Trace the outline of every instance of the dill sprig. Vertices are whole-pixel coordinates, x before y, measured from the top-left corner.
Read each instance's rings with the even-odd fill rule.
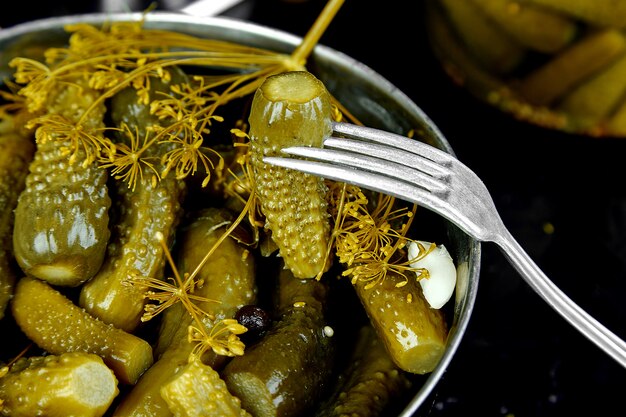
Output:
[[[331,242],[338,260],[346,266],[341,276],[350,276],[353,284],[359,281],[366,282],[365,289],[370,289],[384,281],[388,273],[392,271],[404,279],[395,286],[402,287],[410,280],[408,272],[420,272],[409,265],[416,260],[408,260],[403,250],[407,243],[413,239],[407,237],[417,206],[410,207],[402,205],[398,206],[395,197],[383,194],[376,194],[376,200],[373,204],[358,186],[333,182],[329,182],[328,200],[331,214],[334,218],[334,225]]]
[[[192,350],[191,357],[199,358],[209,349],[219,355],[226,356],[240,356],[244,354],[245,345],[238,336],[246,332],[247,328],[234,319],[223,319],[213,325],[207,335],[205,327],[201,325],[197,326],[193,325],[188,328],[188,339],[190,343],[194,343],[194,349]]]
[[[113,145],[110,140],[103,136],[104,128],[91,128],[80,123],[74,122],[61,114],[53,113],[48,113],[32,119],[27,123],[26,127],[30,128],[34,126],[39,126],[36,132],[36,138],[39,143],[44,143],[50,141],[68,141],[70,145],[68,150],[71,154],[70,163],[74,163],[80,155],[84,155],[83,160],[79,162],[85,167],[95,161],[102,152],[111,152]]]
[[[157,233],[155,237],[161,245],[174,276],[164,280],[141,276],[130,276],[126,282],[130,285],[148,289],[143,296],[154,303],[147,303],[144,307],[144,313],[141,320],[145,322],[152,319],[175,304],[180,303],[191,317],[192,322],[188,329],[188,341],[194,346],[189,359],[200,358],[207,350],[212,350],[219,355],[230,356],[243,355],[245,346],[237,336],[247,331],[246,327],[240,324],[235,320],[226,318],[215,322],[215,317],[200,307],[198,303],[212,302],[219,303],[219,300],[213,300],[193,294],[195,289],[203,285],[202,280],[197,278],[198,273],[212,252],[211,250],[198,267],[191,273],[180,274],[169,250],[161,233]],[[213,251],[227,236],[226,232],[213,247]]]
[[[195,69],[210,68],[219,69],[221,73],[216,75],[192,75],[193,83],[172,86],[170,93],[164,91],[164,98],[150,101],[151,111],[161,119],[171,120],[171,124],[155,127],[155,133],[148,142],[144,140],[141,147],[117,148],[110,140],[96,141],[90,135],[78,134],[69,127],[63,127],[73,139],[72,146],[88,148],[86,164],[97,161],[105,168],[114,168],[114,178],[127,182],[132,189],[142,179],[138,167],[144,160],[147,149],[164,142],[171,143],[174,147],[161,155],[163,167],[158,179],[172,172],[180,179],[193,175],[202,167],[207,176],[202,185],[207,185],[212,171],[222,167],[213,165],[211,155],[216,155],[212,148],[204,144],[212,123],[223,119],[215,113],[220,107],[236,99],[252,94],[268,76],[291,70],[304,70],[306,61],[316,43],[342,4],[344,0],[330,0],[299,47],[290,55],[231,42],[203,38],[171,31],[145,28],[143,22],[111,22],[98,27],[82,23],[67,25],[65,29],[70,34],[68,46],[64,48],[49,48],[45,53],[45,63],[22,57],[15,58],[9,63],[15,70],[15,83],[21,86],[14,97],[33,114],[45,112],[56,88],[82,80],[91,88],[100,92],[100,96],[76,123],[76,131],[81,130],[81,124],[96,107],[126,87],[133,87],[144,104],[149,103],[150,79],[159,79],[166,83],[170,81],[170,68],[184,66],[189,74]],[[48,131],[56,130],[55,121],[44,117],[36,122]]]
[[[123,180],[134,191],[138,180],[144,182],[144,176],[148,173],[153,173],[150,177],[154,183],[160,174],[155,165],[159,161],[158,157],[146,155],[144,155],[145,150],[150,142],[149,131],[144,134],[143,138],[140,138],[140,133],[136,127],[134,133],[127,124],[123,124],[120,128],[121,134],[127,138],[126,142],[117,143],[108,148],[108,153],[100,155],[99,163],[101,167],[110,170],[110,174],[117,180]]]
[[[69,125],[62,128],[74,139],[73,146],[79,146],[82,140],[92,151],[86,163],[107,159],[106,165],[112,164],[123,171],[125,165],[141,159],[147,148],[157,143],[170,142],[175,148],[162,155],[164,167],[161,177],[173,170],[179,179],[195,173],[200,165],[209,173],[213,167],[206,153],[214,152],[203,144],[212,122],[222,120],[215,112],[221,106],[233,100],[251,94],[267,76],[284,71],[291,66],[289,56],[256,48],[243,47],[238,44],[201,39],[168,32],[144,29],[141,22],[131,23],[115,23],[101,29],[84,24],[67,26],[71,34],[68,48],[55,48],[47,51],[45,63],[26,58],[14,58],[10,64],[15,70],[15,82],[24,86],[17,91],[29,111],[35,114],[46,110],[55,91],[60,85],[73,83],[77,80],[86,80],[89,87],[100,92],[100,96],[75,124],[75,131],[82,131],[81,121],[100,103],[129,86],[136,89],[140,101],[149,102],[150,79],[155,78],[167,83],[170,78],[168,68],[177,66],[221,68],[232,73],[221,75],[193,77],[194,83],[171,87],[172,92],[161,99],[150,102],[151,111],[161,119],[172,120],[171,124],[159,127],[152,139],[141,148],[133,151],[134,159],[127,158],[128,153],[118,154],[110,151],[116,147],[110,142],[94,143],[92,137],[76,134]],[[59,126],[58,120],[50,119],[44,115],[35,121],[47,131],[55,131]],[[131,175],[117,175],[118,179],[128,182],[132,188],[138,177]]]

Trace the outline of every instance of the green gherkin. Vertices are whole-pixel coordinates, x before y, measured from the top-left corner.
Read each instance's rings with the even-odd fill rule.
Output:
[[[189,328],[194,322],[192,317],[180,302],[168,307],[163,313],[158,341],[154,350],[156,361],[139,380],[136,385],[124,398],[114,412],[113,417],[149,416],[154,417],[170,417],[171,413],[161,393],[161,388],[185,367],[195,346],[188,340]],[[220,243],[196,276],[203,283],[195,289],[193,295],[215,301],[194,301],[195,306],[215,317],[215,321],[205,320],[205,325],[210,326],[220,320],[233,317],[238,309],[245,305],[255,303],[256,299],[255,262],[254,257],[241,245],[233,239],[229,238]],[[199,213],[190,224],[186,226],[177,243],[179,256],[177,267],[180,271],[190,272],[198,266],[207,253],[207,248],[214,246],[225,230],[224,226],[233,220],[223,209],[209,208]],[[208,350],[202,357],[203,363],[217,370],[224,365],[227,358]]]
[[[407,376],[391,359],[383,343],[372,326],[364,325],[358,332],[355,347],[347,363],[349,364],[339,378],[335,390],[324,405],[316,412],[315,417],[336,417],[349,416],[370,417],[382,415],[385,408],[411,388],[411,381]]]
[[[169,408],[175,416],[186,417],[251,417],[249,413],[242,409],[240,400],[229,392],[225,383],[214,369],[198,360],[194,360],[185,366],[174,378],[161,388],[161,395],[167,403]]]
[[[269,77],[256,92],[249,117],[251,146],[251,162],[254,169],[256,192],[261,204],[261,209],[266,218],[266,227],[270,230],[287,268],[298,278],[313,278],[327,269],[326,254],[330,236],[330,226],[325,195],[327,190],[322,179],[292,170],[263,163],[263,157],[280,155],[283,148],[291,146],[303,146],[322,147],[323,140],[332,133],[331,118],[332,111],[329,95],[323,83],[306,71],[293,71]]]
[[[119,392],[117,379],[114,374],[97,355],[83,352],[74,352],[57,355],[39,356],[21,359],[14,364],[8,374],[0,379],[0,416],[26,417],[40,415],[55,417],[73,416],[78,417],[98,417],[104,415],[110,405]]]
[[[58,355],[69,352],[84,352],[96,354],[113,370],[119,381],[125,384],[134,384],[142,373],[153,364],[153,353],[151,345],[143,339],[96,319],[44,281],[29,277],[23,277],[18,281],[11,305],[13,317],[24,334],[41,348],[52,354]]]
[[[129,188],[128,184],[118,181],[111,187],[115,198],[113,208],[118,217],[116,223],[112,227],[112,235],[102,267],[94,277],[82,287],[79,304],[91,314],[126,331],[133,332],[140,324],[146,302],[145,295],[147,289],[128,285],[128,278],[134,276],[144,276],[162,279],[166,262],[164,250],[156,236],[160,232],[169,246],[173,240],[175,231],[183,212],[182,204],[186,193],[186,182],[171,175],[154,182],[150,180],[154,173],[150,167],[144,165],[142,172],[143,180],[137,182],[136,186]],[[130,87],[117,93],[110,101],[111,117],[114,124],[121,128],[125,123],[131,131],[137,132],[139,138],[143,138],[151,126],[161,123],[157,117],[150,113],[150,105],[139,103],[137,92],[134,88]],[[157,97],[159,91],[169,91],[169,86],[158,79],[151,81],[150,99]],[[171,148],[172,144],[159,144],[148,150],[151,157],[160,158],[162,154]]]
[[[337,355],[337,342],[332,336],[332,328],[327,327],[328,319],[326,307],[330,289],[324,280],[296,279],[288,269],[282,269],[279,273],[276,297],[276,313],[278,318],[261,341],[246,348],[245,355],[233,358],[220,373],[230,392],[241,400],[242,407],[256,417],[271,417],[307,415],[316,406],[332,382],[332,373]]]
[[[104,103],[99,103],[86,113],[99,98],[99,93],[79,83],[67,86],[56,93],[48,110],[50,114],[67,125],[61,128],[41,125],[36,132],[38,145],[26,179],[25,190],[20,194],[15,214],[15,223],[13,235],[13,243],[16,260],[26,274],[45,280],[54,285],[77,286],[91,278],[99,269],[103,261],[110,233],[108,212],[111,202],[107,187],[107,172],[89,161],[90,157],[83,146],[74,142],[79,132],[97,132],[104,128],[104,117],[106,110]],[[80,126],[68,127],[80,121]]]

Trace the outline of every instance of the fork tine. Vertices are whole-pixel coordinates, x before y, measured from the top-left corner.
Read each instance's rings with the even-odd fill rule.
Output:
[[[437,212],[446,218],[450,218],[450,214],[445,209],[445,204],[442,204],[442,199],[426,189],[419,187],[400,178],[391,177],[383,174],[360,170],[354,168],[333,163],[313,161],[298,159],[291,159],[287,157],[265,157],[263,162],[273,165],[296,170],[315,175],[328,179],[350,183],[375,191],[391,195],[404,200],[420,204]]]
[[[410,139],[405,136],[373,128],[342,122],[333,122],[332,126],[334,134],[346,138],[361,140],[365,139],[368,141],[398,148],[430,160],[441,166],[448,166],[453,163],[454,157],[448,153],[419,141]]]
[[[329,137],[324,142],[324,148],[342,150],[367,156],[378,158],[382,160],[389,161],[419,170],[433,177],[439,178],[443,180],[449,177],[450,171],[446,166],[434,161],[427,156],[410,151],[407,152],[406,145],[402,148],[393,147],[388,144],[383,145],[378,142],[370,142],[362,140],[343,138]],[[411,139],[403,138],[404,142],[414,142]],[[403,152],[398,152],[399,148]]]
[[[409,165],[409,161],[400,161],[394,153],[394,158],[384,158],[385,149],[380,148],[381,153],[370,149],[374,145],[365,143],[358,144],[360,149],[367,153],[357,154],[340,150],[330,150],[322,148],[308,147],[293,147],[281,149],[283,152],[292,156],[298,156],[306,158],[310,158],[330,163],[334,163],[356,168],[362,169],[397,179],[425,189],[437,194],[443,193],[447,192],[448,188],[443,182]],[[340,139],[340,141],[346,141],[349,139]]]
[[[371,154],[376,153],[385,159],[398,162],[408,166],[417,168],[443,181],[448,181],[452,176],[450,172],[455,171],[457,176],[473,177],[473,180],[466,183],[466,195],[470,191],[480,198],[486,190],[482,180],[468,167],[451,154],[420,141],[393,133],[372,128],[341,122],[333,122],[333,132],[343,138],[332,137],[325,140],[324,146],[365,154]]]

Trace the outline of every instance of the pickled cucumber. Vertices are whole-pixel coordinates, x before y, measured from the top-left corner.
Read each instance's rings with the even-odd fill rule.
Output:
[[[298,416],[310,411],[318,402],[331,383],[330,376],[333,369],[336,350],[335,343],[327,327],[324,303],[327,299],[328,287],[323,281],[295,278],[289,270],[284,269],[279,273],[278,296],[279,319],[273,328],[257,343],[247,348],[244,355],[232,359],[226,366],[221,374],[230,392],[240,399],[243,408],[256,417],[279,416]]]
[[[578,25],[574,18],[531,4],[521,4],[514,0],[470,0],[488,17],[505,32],[522,45],[534,50],[545,53],[555,53],[574,40],[578,32]]]
[[[358,281],[354,284],[358,296],[373,326],[386,347],[391,358],[398,367],[405,371],[418,374],[423,374],[432,372],[446,349],[447,325],[442,311],[430,308],[422,293],[420,286],[415,280],[409,280],[407,284],[399,288],[395,286],[405,280],[389,270],[384,281],[370,289],[366,289],[367,282]]]
[[[132,332],[139,326],[145,303],[145,288],[128,285],[128,278],[134,276],[145,276],[155,278],[163,278],[165,259],[163,247],[155,236],[160,232],[167,244],[171,244],[176,228],[182,215],[181,203],[184,199],[186,188],[184,181],[169,176],[153,183],[151,179],[154,173],[149,167],[143,166],[142,171],[143,181],[139,181],[134,189],[119,180],[115,185],[115,199],[114,208],[118,216],[113,231],[113,236],[107,250],[107,256],[101,269],[93,278],[82,287],[79,304],[93,315],[124,330]],[[112,119],[119,128],[124,124],[140,137],[146,134],[150,126],[159,123],[158,119],[150,113],[149,105],[139,104],[137,93],[133,88],[126,88],[111,99]],[[156,79],[151,83],[153,96],[158,91],[167,91],[168,86]],[[159,144],[149,153],[158,159],[159,153],[168,149],[168,144]]]
[[[116,328],[95,318],[76,305],[68,298],[45,282],[32,277],[23,277],[18,281],[11,306],[14,319],[26,336],[41,348],[52,354],[58,355],[69,352],[83,352],[92,353],[102,357],[106,365],[112,369],[119,381],[125,384],[134,384],[142,373],[153,364],[152,348],[145,340]]]
[[[581,129],[590,129],[597,125],[610,116],[623,98],[626,91],[626,55],[621,57],[596,76],[575,88],[565,96],[563,100],[558,104],[557,108],[567,113],[572,119],[572,124]]]
[[[230,394],[224,382],[215,370],[199,361],[195,360],[186,365],[175,377],[162,387],[161,394],[170,409],[176,417],[252,417],[241,406],[240,400]]]
[[[63,353],[65,354],[34,357],[20,360],[13,365],[7,375],[0,378],[0,415],[16,417],[46,416],[51,417],[98,417],[104,415],[119,392],[115,375],[97,355],[83,352]]]
[[[463,86],[473,93],[480,97],[486,98],[493,92],[498,91],[501,87],[501,82],[494,76],[484,70],[469,53],[459,39],[440,7],[429,6],[425,8],[426,17],[425,21],[434,51],[443,64],[443,67],[456,83]]]
[[[38,145],[26,179],[25,190],[20,194],[15,212],[15,223],[13,237],[15,256],[22,270],[27,274],[47,281],[54,285],[76,286],[90,279],[98,270],[103,262],[110,233],[108,211],[111,203],[107,187],[107,172],[92,163],[84,163],[89,159],[83,146],[74,148],[71,137],[45,138],[40,136],[44,128],[40,126],[36,132]],[[61,117],[68,123],[77,123],[87,110],[98,99],[99,94],[87,86],[85,81],[80,80],[62,88],[57,92],[48,111]],[[88,113],[77,130],[99,132],[104,126],[103,118],[106,111],[105,104],[101,103]]]
[[[0,176],[1,180],[0,185],[0,320],[4,317],[5,310],[12,295],[17,273],[13,260],[12,241],[14,213],[18,198],[25,185],[25,178],[28,172],[28,167],[32,159],[34,151],[34,142],[31,138],[15,131],[14,127],[10,127],[6,131],[0,128]]]
[[[192,323],[192,318],[179,302],[164,311],[160,333],[159,342],[156,349],[158,360],[140,379],[136,385],[115,410],[114,416],[170,416],[171,412],[161,394],[161,388],[188,363],[193,346],[188,340],[188,328]],[[255,265],[253,256],[241,245],[229,238],[222,242],[200,271],[198,278],[203,281],[203,285],[195,290],[194,295],[217,301],[204,301],[196,303],[200,308],[213,315],[217,320],[232,317],[241,306],[255,302],[256,298]],[[230,222],[230,216],[217,208],[204,211],[184,230],[178,251],[180,255],[179,270],[190,272],[196,267],[224,231],[224,226]],[[222,366],[226,358],[210,351],[202,357],[204,363],[216,369]]]
[[[603,26],[619,28],[626,26],[626,3],[622,0],[520,0],[521,3],[526,3],[540,5],[575,17],[596,26]]]
[[[279,155],[282,148],[290,146],[310,146],[321,147],[324,139],[332,134],[330,98],[325,86],[310,73],[302,71],[293,71],[269,77],[255,93],[249,118],[251,146],[251,162],[254,170],[256,191],[267,226],[285,264],[297,278],[313,278],[328,269],[326,255],[330,234],[330,227],[325,196],[326,188],[321,178],[280,167],[269,166],[262,161],[265,156]]]
[[[222,241],[200,271],[198,277],[204,284],[193,293],[213,301],[195,302],[203,310],[212,315],[215,321],[234,317],[236,313],[241,307],[256,303],[257,293],[255,258],[253,254],[235,240],[231,238]],[[209,208],[194,214],[193,221],[181,230],[182,237],[177,248],[178,257],[177,265],[179,269],[190,273],[200,264],[207,252],[217,241],[220,236],[233,221],[233,216],[227,209]],[[186,341],[187,329],[192,319],[181,304],[176,304],[163,312],[155,354],[159,355],[170,347],[174,347],[182,341]]]
[[[107,250],[107,256],[101,269],[91,280],[83,285],[78,303],[93,315],[124,330],[132,332],[140,325],[145,303],[145,288],[129,285],[128,279],[133,276],[162,278],[165,265],[164,251],[157,238],[157,232],[161,233],[170,245],[182,212],[181,203],[184,187],[178,179],[166,178],[154,185],[149,182],[138,184],[134,192],[121,183],[116,188],[116,199],[114,205],[120,215],[113,229],[113,238]]]
[[[458,37],[478,63],[489,71],[499,74],[506,74],[515,69],[523,60],[526,53],[525,48],[515,41],[510,35],[503,31],[487,18],[487,16],[470,1],[446,0],[439,0]]]
[[[623,34],[616,30],[604,30],[591,34],[563,51],[522,79],[516,89],[529,103],[536,105],[551,105],[563,97],[573,88],[609,66],[626,51],[626,39]]]
[[[375,331],[370,325],[365,325],[360,329],[354,351],[348,360],[349,364],[338,380],[336,390],[329,400],[316,412],[315,417],[335,417],[348,416],[371,417],[379,416],[390,404],[392,400],[408,392],[412,384],[410,380],[404,372],[395,365]]]

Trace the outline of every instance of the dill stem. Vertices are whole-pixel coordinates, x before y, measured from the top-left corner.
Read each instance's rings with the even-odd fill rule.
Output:
[[[19,352],[17,356],[12,359],[11,360],[6,366],[9,368],[14,364],[21,358],[25,356],[28,351],[29,350],[33,347],[33,343],[31,342],[24,348]]]
[[[314,48],[336,14],[343,4],[345,0],[329,0],[328,2],[318,17],[301,42],[291,55],[291,60],[298,65],[303,66]]]
[[[190,275],[183,283],[183,281],[178,270],[175,266],[175,263],[167,246],[162,236],[161,235],[159,241],[164,250],[165,255],[172,268],[176,281],[179,287],[180,291],[177,295],[178,295],[180,301],[194,321],[198,324],[198,329],[207,340],[209,336],[207,333],[203,323],[200,318],[195,309],[189,295],[185,289],[194,277]]]
[[[179,273],[177,268],[175,268],[175,264],[176,265],[169,249],[167,246],[163,236],[159,236],[159,242],[162,247],[167,260],[172,267],[173,273],[179,288],[184,289],[183,281]]]

